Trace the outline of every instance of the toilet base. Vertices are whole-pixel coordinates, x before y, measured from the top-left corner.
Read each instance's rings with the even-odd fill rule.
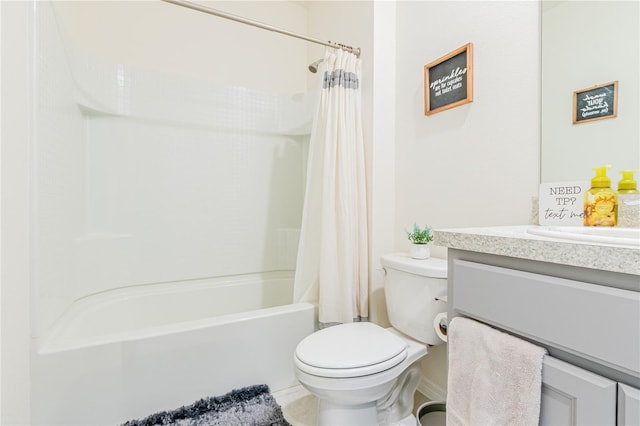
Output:
[[[318,400],[318,408],[317,426],[333,426],[337,425],[346,426],[364,426],[379,425],[377,414],[377,410],[375,404],[363,404],[359,406],[347,406],[335,404],[322,400]],[[420,426],[418,419],[413,414],[409,414],[408,416],[392,424],[382,424],[379,426]]]
[[[318,413],[317,426],[333,426],[337,425],[350,426],[369,426],[377,424],[377,408],[375,402],[365,404],[345,406],[333,403],[329,401],[320,399],[318,403]]]
[[[409,415],[397,423],[391,426],[420,426],[420,424],[417,418],[412,414]]]

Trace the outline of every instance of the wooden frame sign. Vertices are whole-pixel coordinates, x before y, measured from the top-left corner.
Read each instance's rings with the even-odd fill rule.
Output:
[[[578,124],[586,122],[617,117],[618,80],[612,82],[579,90],[573,92],[573,124]]]
[[[473,86],[472,43],[467,44],[424,66],[424,85],[425,115],[430,115],[471,102],[473,98]]]

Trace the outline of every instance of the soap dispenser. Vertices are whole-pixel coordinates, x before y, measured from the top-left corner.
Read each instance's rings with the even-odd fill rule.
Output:
[[[618,226],[623,227],[631,227],[640,228],[640,191],[637,190],[637,183],[634,179],[633,172],[632,170],[623,170],[619,172],[622,174],[622,178],[618,183],[618,202],[619,206],[618,215]]]
[[[584,226],[616,226],[618,207],[618,203],[617,192],[611,189],[611,183],[610,179],[606,174],[607,169],[611,166],[600,166],[594,168],[596,175],[591,181],[591,188],[585,193],[584,202],[584,211],[583,222]]]

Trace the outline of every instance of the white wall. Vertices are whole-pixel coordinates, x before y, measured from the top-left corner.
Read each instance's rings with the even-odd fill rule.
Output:
[[[406,251],[408,246],[403,230],[415,222],[439,228],[523,224],[530,222],[531,198],[537,194],[539,178],[539,54],[538,2],[530,1],[493,2],[489,1],[426,1],[422,2],[398,1],[397,6],[395,177],[396,220],[394,224],[395,250]],[[424,65],[469,42],[473,43],[474,87],[474,102],[426,117],[423,113],[423,69]],[[446,387],[446,347],[442,345],[431,349],[423,364],[423,373],[437,389]],[[434,247],[433,254],[445,255],[444,250]]]
[[[75,44],[113,63],[121,63],[134,67],[279,93],[305,92],[307,82],[307,42],[164,2],[139,0],[135,1],[76,1],[56,2],[56,10],[61,26]],[[289,1],[205,1],[198,4],[303,34],[307,33],[307,11],[304,5]]]
[[[398,34],[396,104],[396,178],[397,246],[402,248],[407,243],[402,230],[416,222],[429,224],[437,228],[446,227],[501,225],[527,223],[530,213],[530,198],[537,194],[539,142],[538,118],[539,62],[538,4],[534,2],[398,2]],[[423,115],[423,65],[467,43],[474,43],[474,99],[471,103],[427,117]]]
[[[29,30],[32,26],[32,8],[28,2],[11,2],[1,1],[0,5],[2,16],[1,26],[2,60],[1,97],[2,95],[0,158],[2,209],[0,275],[0,333],[2,354],[0,368],[1,425],[27,424],[29,419],[30,373],[29,369],[30,285],[29,281],[30,245],[29,225],[30,217],[30,175],[32,94],[30,52],[31,39]]]
[[[375,2],[374,11],[374,42],[373,59],[375,72],[373,76],[374,99],[372,120],[370,124],[372,129],[372,143],[370,164],[371,172],[369,197],[371,234],[370,243],[371,256],[370,289],[370,316],[373,321],[385,326],[389,326],[384,291],[384,276],[381,269],[380,258],[384,254],[396,251],[394,247],[394,228],[396,210],[395,201],[395,176],[396,82],[396,52],[398,48],[396,40],[396,2]]]

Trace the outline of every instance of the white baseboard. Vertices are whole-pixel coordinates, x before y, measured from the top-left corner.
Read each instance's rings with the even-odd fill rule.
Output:
[[[437,384],[428,378],[424,376],[422,376],[418,386],[417,390],[424,395],[429,399],[433,401],[446,401],[446,389]]]

